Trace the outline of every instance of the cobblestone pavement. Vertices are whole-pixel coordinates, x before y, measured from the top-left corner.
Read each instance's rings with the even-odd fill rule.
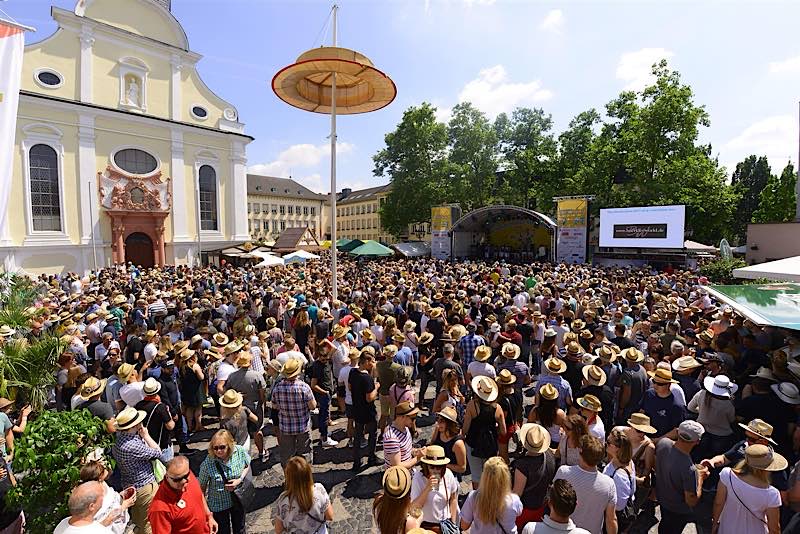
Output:
[[[381,487],[382,465],[371,467],[355,475],[350,469],[352,462],[351,449],[346,447],[346,419],[335,419],[330,429],[331,437],[340,442],[337,447],[327,448],[314,447],[313,473],[315,481],[323,484],[330,496],[334,511],[334,521],[329,524],[329,531],[335,534],[346,533],[352,534],[373,532],[373,525],[371,508],[373,496]],[[274,453],[267,462],[254,461],[252,465],[256,489],[256,497],[247,518],[248,534],[273,533],[274,529],[271,520],[272,505],[283,490],[283,475],[276,451],[277,442],[274,436],[266,436],[265,440],[266,448]],[[206,454],[208,440],[216,429],[217,424],[207,424],[207,430],[192,437],[190,447],[198,452],[189,456],[192,467],[196,473]],[[416,418],[420,441],[429,438],[433,429],[434,418],[425,410]],[[471,487],[469,474],[461,483],[462,502]],[[312,444],[316,444],[320,435],[315,429],[312,433]],[[685,529],[684,534],[695,534],[694,524]],[[524,400],[526,406],[533,401],[527,393]],[[382,460],[383,456],[379,445],[377,456]],[[649,532],[655,534],[658,528],[654,527]],[[429,406],[433,399],[428,399]]]

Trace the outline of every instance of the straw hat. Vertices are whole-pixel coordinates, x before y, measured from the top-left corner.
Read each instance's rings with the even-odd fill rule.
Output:
[[[271,329],[276,327],[277,326],[277,322],[275,318],[273,317],[268,317],[266,321],[266,325],[267,329]]]
[[[768,441],[774,445],[777,445],[775,441],[771,438],[773,431],[773,426],[758,418],[750,421],[747,425],[739,423],[739,426],[746,431],[754,434],[760,438]]]
[[[179,358],[182,363],[187,361],[196,355],[196,351],[190,349],[186,349],[179,354]],[[207,354],[213,355],[217,355],[217,360],[219,356],[219,351],[213,350]]]
[[[477,361],[483,362],[487,360],[491,357],[492,351],[491,347],[487,345],[481,345],[476,348],[474,354],[474,359]]]
[[[705,342],[710,343],[711,343],[714,337],[714,333],[712,329],[707,329],[699,333],[697,337]]]
[[[636,363],[644,361],[644,354],[639,350],[631,346],[630,348],[623,350],[621,354],[628,362]]]
[[[452,326],[449,330],[449,337],[455,341],[458,341],[467,334],[467,330],[463,325],[459,324]]]
[[[107,385],[107,379],[98,380],[96,377],[90,377],[82,386],[79,395],[82,399],[87,400],[94,396],[101,394]]]
[[[243,349],[242,345],[239,341],[235,340],[223,346],[225,347],[222,352],[225,357],[227,357],[233,354],[237,353]]]
[[[676,359],[672,362],[672,369],[678,372],[692,370],[697,368],[702,367],[703,364],[696,359],[695,357],[691,356],[683,356]]]
[[[405,332],[409,332],[414,331],[417,325],[414,321],[409,320],[405,322],[403,329]]]
[[[525,423],[517,432],[518,437],[526,451],[536,454],[541,454],[547,451],[550,447],[551,439],[549,432],[545,428],[538,424],[534,423]]]
[[[677,383],[677,381],[672,378],[672,373],[670,369],[659,368],[652,372],[648,372],[648,375],[652,378],[654,383],[660,384],[671,383]]]
[[[731,398],[734,393],[738,390],[738,385],[730,381],[730,379],[725,375],[719,375],[711,377],[713,376],[704,377],[703,385],[706,390],[712,394],[726,398]]]
[[[582,349],[582,347],[576,342],[570,342],[567,346],[567,353],[571,355],[576,355],[580,353]]]
[[[588,394],[586,396],[580,397],[576,400],[576,403],[583,408],[596,412],[602,412],[602,405],[600,401],[595,395]]]
[[[161,390],[161,383],[153,377],[150,377],[144,382],[143,391],[147,395],[154,395]]]
[[[122,410],[115,418],[117,430],[128,430],[134,427],[143,421],[146,417],[147,413],[129,406]]]
[[[589,385],[598,386],[602,386],[605,384],[607,379],[606,374],[603,369],[595,365],[587,365],[582,368],[582,373],[584,378]]]
[[[216,345],[220,346],[224,346],[228,344],[229,343],[229,339],[227,335],[221,332],[217,332],[219,333],[213,335],[213,340]]]
[[[502,369],[497,375],[495,380],[498,386],[508,386],[514,384],[517,380],[515,375],[511,374],[511,372],[507,369]]]
[[[475,376],[471,382],[471,387],[475,394],[481,399],[487,402],[492,402],[496,400],[498,395],[498,386],[494,380],[485,376]]]
[[[14,404],[14,402],[6,398],[4,398],[0,397],[0,410],[1,410],[13,404]]]
[[[758,444],[748,446],[745,450],[745,461],[749,467],[766,471],[783,471],[788,465],[786,458],[774,451],[769,446]]]
[[[419,414],[419,409],[413,403],[408,401],[404,401],[396,405],[395,410],[395,416],[398,417],[402,416],[406,416],[410,417]]]
[[[382,478],[383,489],[385,494],[394,499],[401,499],[409,493],[412,485],[412,481],[411,473],[404,466],[392,466],[387,469]]]
[[[772,384],[770,387],[782,401],[788,404],[800,404],[800,392],[795,385],[790,382],[782,382],[779,384]]]
[[[629,426],[646,434],[654,434],[658,432],[657,429],[650,424],[650,419],[647,415],[637,412],[633,412],[627,422]]]
[[[616,361],[617,357],[616,352],[612,349],[610,345],[604,345],[596,349],[595,354],[604,361],[612,363]]]
[[[252,363],[252,355],[249,351],[245,351],[240,353],[238,357],[236,362],[236,366],[240,368],[250,367]]]
[[[145,334],[145,339],[149,341],[150,340],[155,337],[158,333],[157,331],[153,330],[148,330]]]
[[[118,368],[117,375],[118,379],[122,382],[125,383],[133,372],[135,372],[135,369],[133,365],[128,363],[124,363]]]
[[[543,398],[551,401],[556,400],[559,396],[559,392],[552,384],[548,383],[541,387],[538,391],[539,395]]]
[[[559,358],[551,357],[544,361],[545,366],[548,371],[553,374],[560,374],[566,371],[567,367],[565,362]]]
[[[754,378],[760,378],[774,382],[778,382],[779,381],[768,367],[760,367],[754,375],[749,375],[749,377]],[[792,372],[791,365],[796,362],[789,362],[789,371]],[[800,368],[798,371],[800,372]]]
[[[502,346],[501,352],[503,357],[507,359],[516,360],[520,355],[521,350],[520,346],[510,342],[505,342]]]
[[[360,331],[359,334],[364,341],[369,342],[375,340],[375,334],[368,328]]]
[[[437,308],[433,308],[430,312],[430,318],[435,319],[436,319],[442,316],[443,309],[439,307],[435,307]]]
[[[387,359],[391,359],[396,355],[398,351],[398,347],[394,345],[390,344],[391,345],[386,345],[382,350],[382,355]]]
[[[350,327],[345,327],[339,324],[338,324],[333,327],[332,334],[334,339],[338,339],[344,337],[350,331]]]
[[[450,459],[446,457],[444,449],[440,446],[436,445],[429,445],[425,447],[423,456],[420,458],[420,462],[432,465],[443,466],[450,463]]]
[[[291,378],[295,377],[299,375],[301,371],[301,361],[295,358],[291,358],[286,361],[281,370],[281,373],[287,378]]]
[[[232,389],[228,389],[219,401],[221,406],[227,408],[231,408],[231,409],[239,407],[243,403],[243,398],[242,394]]]
[[[417,345],[426,345],[430,343],[434,338],[433,334],[429,332],[425,332],[418,338],[418,342]]]
[[[451,406],[446,406],[440,411],[436,415],[455,423],[458,423],[458,415],[455,409]]]

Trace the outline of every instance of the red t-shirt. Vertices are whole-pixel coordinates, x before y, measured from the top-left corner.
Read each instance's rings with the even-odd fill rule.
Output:
[[[166,480],[162,481],[152,501],[148,514],[148,518],[151,525],[153,534],[210,534],[202,490],[196,477],[190,472],[189,480],[184,492],[180,494],[170,487]],[[184,500],[185,506],[179,508],[178,501]]]

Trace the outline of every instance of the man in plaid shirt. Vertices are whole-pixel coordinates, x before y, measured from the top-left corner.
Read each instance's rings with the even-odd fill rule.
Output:
[[[474,354],[477,347],[486,344],[483,338],[476,335],[476,324],[471,322],[466,325],[467,333],[458,342],[458,347],[461,357],[461,361],[464,373],[466,373],[467,368],[474,359]]]
[[[273,409],[279,411],[279,426],[278,447],[281,463],[284,468],[292,456],[303,456],[310,463],[310,411],[316,408],[317,404],[310,386],[302,380],[298,380],[301,370],[301,362],[291,357],[284,365],[282,369],[284,379],[273,388],[271,399]]]

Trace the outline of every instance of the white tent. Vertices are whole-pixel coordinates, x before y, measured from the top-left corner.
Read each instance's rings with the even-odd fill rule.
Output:
[[[262,259],[262,261],[256,264],[255,263],[255,267],[269,267],[279,265],[284,265],[284,260],[279,257],[269,253],[260,251],[253,251],[251,254]]]
[[[771,280],[800,282],[800,256],[797,256],[740,268],[733,270],[733,276],[737,278],[753,279],[766,278]]]
[[[286,262],[298,261],[302,262],[309,259],[319,259],[320,256],[304,250],[300,249],[282,256]]]

